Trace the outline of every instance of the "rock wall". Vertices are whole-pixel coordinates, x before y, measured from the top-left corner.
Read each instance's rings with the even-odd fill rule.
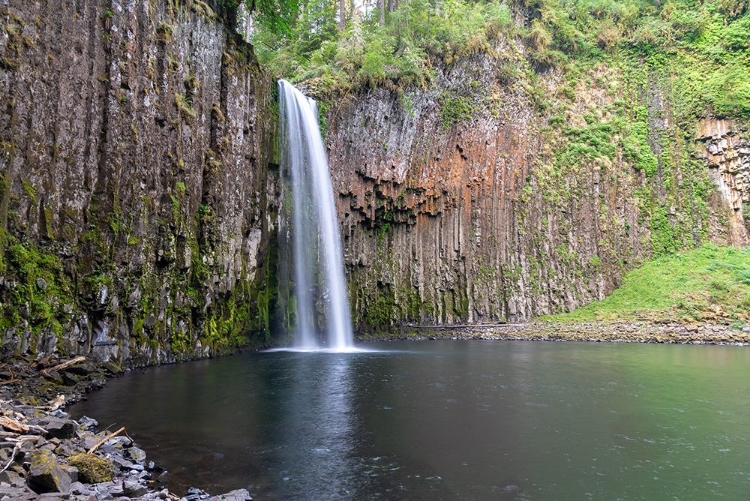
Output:
[[[5,352],[80,353],[144,364],[211,355],[251,341],[251,330],[267,336],[269,294],[266,287],[273,260],[271,223],[274,210],[275,176],[267,169],[273,129],[268,80],[258,65],[251,47],[225,27],[208,2],[155,0],[3,0],[0,5],[0,231],[4,252],[0,272],[1,326]]]
[[[728,217],[732,241],[736,245],[746,246],[750,244],[750,139],[738,124],[727,120],[705,119],[700,121],[697,136],[697,141],[702,142],[705,147],[701,154],[710,170],[711,179],[718,188],[724,200],[730,208]]]
[[[651,255],[696,245],[707,239],[727,243],[731,240],[724,218],[727,204],[714,194],[696,144],[684,141],[684,132],[671,120],[669,90],[649,75],[632,82],[621,68],[599,65],[575,81],[553,71],[529,71],[521,47],[501,44],[491,55],[475,55],[437,73],[430,89],[377,89],[336,101],[328,111],[327,141],[343,233],[351,303],[359,329],[386,328],[405,322],[444,324],[514,322],[549,313],[565,311],[604,297],[620,283],[623,273]]]

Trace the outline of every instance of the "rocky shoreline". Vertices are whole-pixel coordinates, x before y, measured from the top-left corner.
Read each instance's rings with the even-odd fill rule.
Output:
[[[489,340],[567,341],[647,343],[750,346],[750,327],[739,330],[727,325],[701,324],[687,324],[675,322],[658,323],[654,322],[576,322],[564,323],[542,322],[530,322],[522,324],[469,325],[457,326],[403,326],[398,334],[358,336],[358,341],[367,342],[394,340],[472,339]]]
[[[96,364],[81,357],[69,360],[19,358],[0,365],[0,500],[63,500],[92,501],[118,499],[122,500],[249,501],[251,497],[245,488],[214,496],[193,487],[182,497],[171,493],[159,479],[166,471],[146,458],[146,453],[128,437],[127,430],[99,430],[96,420],[86,417],[73,421],[63,407],[79,400],[88,392],[103,387],[107,377],[119,375],[123,371],[113,363]]]

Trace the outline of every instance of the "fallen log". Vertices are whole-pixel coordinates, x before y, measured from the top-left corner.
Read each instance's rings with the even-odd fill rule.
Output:
[[[51,377],[50,373],[59,371],[66,368],[86,360],[85,356],[79,356],[72,359],[57,365],[48,369],[41,370],[41,374],[47,377]]]

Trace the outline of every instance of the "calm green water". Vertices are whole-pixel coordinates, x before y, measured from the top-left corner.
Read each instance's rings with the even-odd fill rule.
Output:
[[[150,458],[171,470],[167,479],[176,492],[193,484],[215,493],[245,486],[256,499],[371,499],[450,500],[546,499],[750,500],[750,349],[739,347],[476,341],[434,341],[367,345],[384,352],[352,354],[296,353],[260,353],[148,370],[108,382],[107,387],[73,409],[73,413],[94,416],[103,425],[125,425],[132,436],[146,445]]]

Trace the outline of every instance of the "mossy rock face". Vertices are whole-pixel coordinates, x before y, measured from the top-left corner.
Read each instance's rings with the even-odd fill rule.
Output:
[[[111,461],[97,456],[91,453],[80,453],[70,457],[68,463],[78,469],[79,473],[79,477],[83,482],[90,483],[97,483],[106,482],[112,480],[114,472],[114,466]]]
[[[118,140],[88,155],[84,140],[56,141],[51,137],[29,147],[33,135],[23,119],[9,127],[0,142],[0,162],[28,167],[21,172],[0,172],[0,332],[4,337],[0,352],[44,356],[91,355],[93,360],[113,360],[121,367],[106,370],[119,373],[122,367],[173,362],[227,353],[252,341],[267,342],[261,334],[270,333],[269,311],[275,311],[266,281],[276,268],[268,257],[273,228],[265,221],[275,221],[275,187],[278,174],[268,168],[278,118],[272,111],[271,81],[255,59],[253,48],[234,33],[234,17],[218,24],[241,0],[203,1],[169,0],[169,8],[146,8],[126,13],[97,2],[91,15],[109,26],[148,26],[148,41],[137,47],[127,41],[127,29],[98,31],[92,45],[112,51],[112,59],[133,61],[131,79],[158,82],[161,90],[142,103],[127,84],[116,90],[113,105],[120,110],[101,134]],[[43,28],[56,20],[56,12],[41,12],[28,2],[15,2],[5,17],[14,18],[0,28],[11,48],[5,59],[22,62],[27,72],[9,71],[9,86],[22,92],[11,97],[51,131],[63,122],[78,132],[88,130],[88,117],[80,114],[70,126],[68,116],[57,113],[66,103],[92,99],[74,93],[39,91],[51,100],[34,100],[29,83],[30,75],[49,64],[45,55],[36,54],[32,46],[76,47],[80,32],[50,37]],[[213,41],[200,48],[200,60],[218,71],[202,72],[193,62],[193,50],[182,47],[179,26]],[[166,125],[184,127],[200,145],[197,149],[179,139],[160,140],[160,132]],[[112,80],[107,70],[86,75],[85,94]],[[238,109],[252,117],[252,128],[230,117]],[[168,52],[167,62],[158,69],[150,53]],[[159,118],[146,123],[139,118],[150,109],[159,109]],[[88,178],[89,171],[94,177],[84,183],[47,181]],[[161,159],[154,171],[142,168],[154,158]],[[82,64],[98,55],[90,51],[82,55]],[[207,114],[214,118],[208,128],[200,119]],[[97,169],[105,157],[107,169]]]

